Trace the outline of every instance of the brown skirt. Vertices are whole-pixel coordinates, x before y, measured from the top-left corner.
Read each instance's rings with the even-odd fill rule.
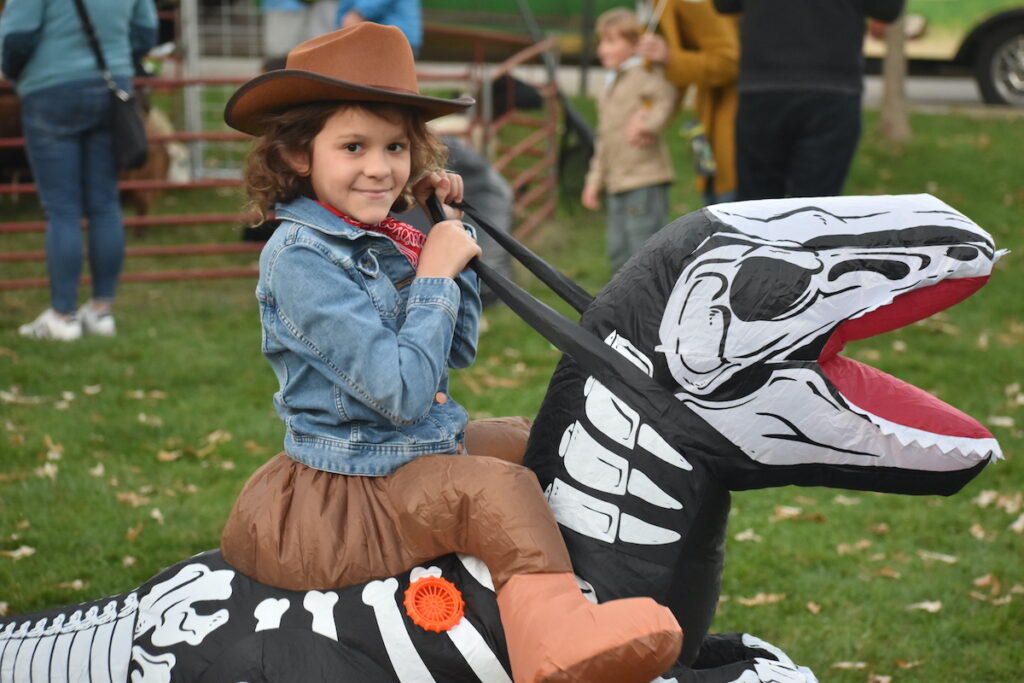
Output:
[[[486,455],[423,455],[385,477],[346,476],[322,471],[300,464],[283,453],[274,457],[252,475],[237,499],[222,534],[221,549],[227,563],[261,583],[294,590],[338,588],[400,573],[440,555],[460,551],[478,557],[490,567],[497,588],[514,574],[571,571],[568,553],[533,472],[513,463],[521,461],[531,423],[522,417],[475,421],[467,427],[467,451]]]

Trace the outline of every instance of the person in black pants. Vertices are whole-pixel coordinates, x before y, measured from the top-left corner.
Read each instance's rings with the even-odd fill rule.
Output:
[[[905,0],[713,0],[717,11],[727,14],[740,13],[740,47],[739,102],[736,120],[738,200],[801,196],[840,195],[861,134],[862,46],[867,16],[888,23],[898,18]]]

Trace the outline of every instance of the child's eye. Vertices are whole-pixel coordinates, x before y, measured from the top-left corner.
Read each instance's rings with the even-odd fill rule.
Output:
[[[349,152],[354,153],[358,152],[362,149],[362,145],[358,143],[349,143],[345,145],[344,149]]]
[[[405,143],[396,142],[388,145],[387,150],[393,152],[398,152],[403,151],[406,147]]]

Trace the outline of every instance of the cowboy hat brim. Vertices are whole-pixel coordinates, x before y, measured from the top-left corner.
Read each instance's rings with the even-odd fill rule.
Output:
[[[413,107],[420,110],[428,120],[463,111],[475,103],[474,99],[466,95],[453,99],[447,99],[363,85],[329,77],[305,70],[293,69],[281,69],[259,75],[241,86],[226,103],[224,116],[226,123],[234,129],[256,136],[263,132],[265,115],[278,112],[297,105],[319,102],[377,102]]]

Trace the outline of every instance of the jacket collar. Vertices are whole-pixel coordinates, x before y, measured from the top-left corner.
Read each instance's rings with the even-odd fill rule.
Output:
[[[304,197],[300,197],[290,202],[278,204],[275,208],[277,219],[290,220],[315,229],[325,234],[353,239],[363,235],[378,235],[380,234],[364,230],[345,221],[314,200]]]

